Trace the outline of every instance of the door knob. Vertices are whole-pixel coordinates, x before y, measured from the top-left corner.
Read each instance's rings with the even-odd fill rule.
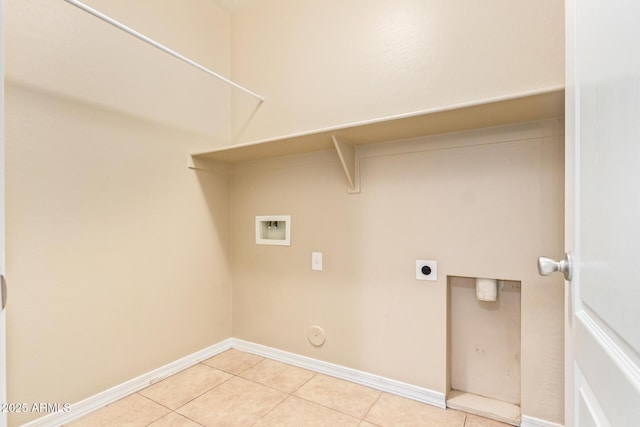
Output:
[[[561,272],[564,276],[565,280],[570,281],[572,280],[573,266],[573,256],[571,252],[567,252],[562,260],[558,261],[547,257],[538,257],[538,270],[539,274],[543,276],[547,276],[555,272]]]

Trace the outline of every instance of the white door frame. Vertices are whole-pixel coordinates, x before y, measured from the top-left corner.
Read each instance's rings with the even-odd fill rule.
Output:
[[[5,232],[4,228],[5,220],[4,197],[4,93],[4,35],[2,30],[0,30],[0,127],[0,274],[4,275],[5,271]],[[0,403],[7,403],[6,382],[6,340],[5,317],[5,312],[0,306]],[[0,411],[0,427],[5,427],[7,424],[7,415],[5,411]],[[3,22],[3,2],[0,0],[0,22]]]
[[[575,140],[576,119],[575,114],[575,14],[576,0],[565,0],[565,206],[565,252],[576,253],[576,237],[575,232],[577,224],[575,205],[576,201],[576,190],[575,186],[576,166],[575,157],[576,153]],[[570,427],[574,426],[574,356],[572,324],[575,300],[574,288],[570,282],[565,282],[565,308],[564,312],[565,332],[565,372],[564,376],[565,396],[565,426]]]

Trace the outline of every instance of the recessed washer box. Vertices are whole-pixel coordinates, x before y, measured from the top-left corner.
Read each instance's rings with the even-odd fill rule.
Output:
[[[256,216],[255,224],[256,230],[256,244],[267,245],[273,245],[290,246],[291,217],[288,215],[275,215],[271,216]]]

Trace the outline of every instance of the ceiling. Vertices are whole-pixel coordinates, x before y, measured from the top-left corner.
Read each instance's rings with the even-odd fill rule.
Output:
[[[259,0],[212,0],[217,6],[226,11],[231,13],[235,12],[248,5],[254,3]]]

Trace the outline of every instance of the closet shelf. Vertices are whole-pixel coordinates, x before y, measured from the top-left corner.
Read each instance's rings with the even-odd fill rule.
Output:
[[[414,114],[391,117],[379,120],[358,123],[306,133],[286,136],[230,146],[213,150],[191,154],[194,158],[211,159],[230,163],[331,149],[335,147],[333,137],[356,145],[389,141],[505,125],[559,117],[564,115],[564,88],[554,88],[549,90],[533,92],[509,97],[430,110]]]
[[[348,184],[348,193],[360,193],[359,164],[359,145],[471,130],[562,117],[564,113],[564,88],[553,88],[547,90],[488,100],[482,102],[463,104],[406,115],[359,123],[301,134],[287,136],[231,146],[204,152],[192,153],[189,159],[189,168],[199,169],[193,165],[199,160],[213,160],[219,163],[226,164],[324,150],[335,149],[340,159]]]

